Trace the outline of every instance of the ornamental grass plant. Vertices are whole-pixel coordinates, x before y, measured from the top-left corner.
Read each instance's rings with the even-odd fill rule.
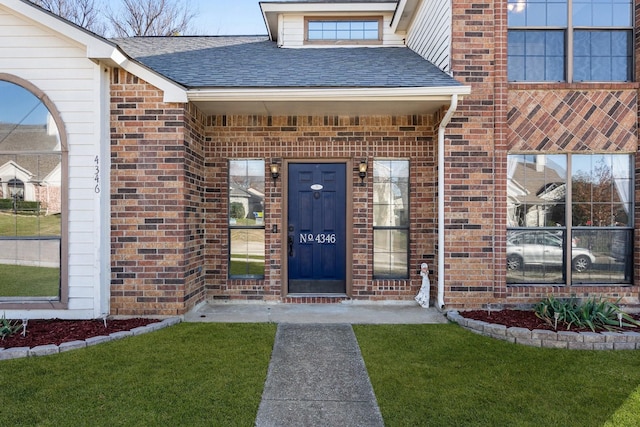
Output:
[[[621,310],[617,304],[601,298],[592,297],[586,300],[581,301],[576,298],[563,299],[559,299],[549,296],[549,297],[535,305],[534,309],[536,316],[543,320],[557,331],[558,327],[569,329],[573,326],[577,328],[588,328],[595,332],[599,330],[615,331],[624,327],[639,327],[640,323]]]

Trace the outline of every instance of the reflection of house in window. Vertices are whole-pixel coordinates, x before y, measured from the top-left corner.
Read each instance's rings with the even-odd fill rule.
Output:
[[[263,222],[264,202],[264,193],[254,188],[242,188],[239,186],[232,184],[230,187],[230,195],[231,219],[254,219],[258,225]]]
[[[20,201],[38,202],[41,212],[45,214],[55,214],[61,212],[61,169],[60,140],[51,117],[48,113],[46,123],[15,126],[0,123],[0,151],[11,152],[16,154],[0,154],[0,199],[6,199]],[[39,152],[50,152],[50,154],[34,154]]]
[[[508,197],[509,201],[508,222],[509,226],[549,226],[565,223],[566,175],[564,168],[541,156],[513,156],[509,161],[509,170]]]

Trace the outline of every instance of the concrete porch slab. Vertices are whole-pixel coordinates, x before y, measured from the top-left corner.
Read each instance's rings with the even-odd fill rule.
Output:
[[[424,309],[415,302],[405,301],[399,302],[367,303],[353,302],[352,301],[333,304],[308,304],[208,302],[199,305],[184,316],[184,321],[189,322],[251,323],[262,323],[267,322],[282,323],[345,324],[443,324],[448,322],[443,312],[433,307]]]

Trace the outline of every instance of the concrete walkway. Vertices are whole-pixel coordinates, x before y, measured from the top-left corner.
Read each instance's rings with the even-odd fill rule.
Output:
[[[445,315],[434,308],[424,309],[413,301],[386,303],[360,303],[348,302],[333,304],[233,303],[204,303],[184,316],[184,322],[224,322],[243,323],[272,322],[278,324],[277,332],[262,398],[256,420],[256,427],[282,426],[323,427],[358,426],[375,427],[384,425],[381,414],[351,324],[414,324],[447,323]]]
[[[256,421],[257,427],[303,426],[307,427],[322,426],[358,426],[375,427],[384,425],[382,418],[352,327],[347,324],[279,324],[264,391]]]

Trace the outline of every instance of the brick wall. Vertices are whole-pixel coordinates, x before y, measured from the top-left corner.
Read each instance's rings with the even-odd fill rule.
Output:
[[[479,306],[503,294],[505,263],[503,253],[506,224],[505,194],[501,191],[506,173],[506,158],[504,152],[504,131],[494,118],[505,106],[501,103],[505,95],[498,71],[505,65],[497,62],[499,57],[496,52],[503,48],[498,27],[501,18],[495,12],[493,2],[476,2],[472,0],[453,1],[452,60],[452,69],[457,80],[472,87],[472,94],[464,99],[447,129],[445,145],[445,277],[445,304],[447,308],[455,308]]]
[[[612,152],[616,151],[637,152],[638,85],[622,83],[600,84],[508,84],[507,79],[507,5],[505,1],[477,2],[470,0],[456,0],[453,4],[453,31],[452,68],[456,79],[472,87],[472,95],[465,98],[447,131],[445,185],[446,212],[445,301],[448,308],[472,308],[495,304],[513,305],[534,303],[552,293],[559,296],[569,293],[579,296],[606,295],[637,303],[637,287],[556,287],[506,286],[506,157],[509,152],[576,152],[585,151]],[[637,232],[635,254],[637,264],[639,246]],[[636,201],[640,196],[636,179]],[[636,229],[640,225],[636,211]],[[636,284],[640,278],[636,268]]]
[[[202,264],[202,169],[203,161],[201,139],[198,134],[202,129],[202,118],[194,108],[187,110],[183,104],[164,104],[161,92],[143,81],[117,68],[112,73],[111,98],[111,263],[112,270],[111,293],[111,314],[134,315],[174,315],[183,313],[189,305],[203,298],[202,285],[203,280],[197,267]]]
[[[429,116],[391,117],[275,117],[249,116],[216,116],[208,118],[206,130],[206,166],[207,174],[206,203],[207,243],[206,248],[208,296],[213,299],[258,300],[277,300],[281,298],[282,286],[282,234],[269,232],[274,224],[282,228],[283,204],[282,177],[274,182],[266,169],[265,208],[266,249],[266,276],[264,280],[231,280],[227,279],[228,245],[227,222],[228,202],[228,159],[264,158],[267,170],[273,158],[281,163],[285,159],[323,159],[352,160],[353,236],[353,276],[352,293],[355,300],[412,299],[420,288],[419,264],[426,261],[434,269],[435,246],[437,225],[435,199],[437,180],[433,118]],[[372,158],[410,158],[411,241],[410,280],[372,280]],[[369,166],[366,186],[358,186],[357,166],[360,160],[367,158]],[[290,298],[284,302],[334,302],[331,298],[298,300]]]

